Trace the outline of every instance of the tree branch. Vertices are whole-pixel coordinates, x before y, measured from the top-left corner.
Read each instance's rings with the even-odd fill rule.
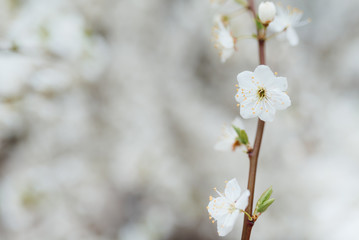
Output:
[[[256,176],[258,160],[262,139],[265,123],[263,120],[258,119],[257,129],[253,151],[247,153],[250,161],[249,173],[248,178],[248,184],[247,188],[250,192],[248,207],[246,208],[246,212],[252,215],[253,213],[253,205],[255,185]],[[259,64],[265,64],[265,39],[261,35],[261,30],[257,28],[257,32],[259,52]],[[247,216],[244,216],[244,220],[242,232],[242,240],[249,240],[251,235],[251,231],[255,221],[250,221]],[[256,19],[256,13],[254,4],[254,0],[248,0],[248,8],[252,13],[254,18]]]

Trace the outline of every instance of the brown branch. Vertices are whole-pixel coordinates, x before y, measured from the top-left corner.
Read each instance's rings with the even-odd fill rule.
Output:
[[[245,211],[252,216],[253,212],[253,205],[255,185],[256,176],[258,160],[259,153],[261,145],[265,122],[259,119],[258,120],[257,129],[253,151],[247,153],[250,161],[249,173],[248,178],[248,184],[247,188],[250,192],[249,201],[248,205]],[[259,60],[260,64],[265,64],[265,29],[262,33],[263,30],[257,29],[257,34],[259,50]],[[242,232],[242,240],[249,240],[251,235],[251,231],[255,221],[250,221],[247,216],[244,216],[244,220]],[[248,8],[252,13],[255,19],[256,17],[256,13],[254,4],[254,0],[248,0]]]

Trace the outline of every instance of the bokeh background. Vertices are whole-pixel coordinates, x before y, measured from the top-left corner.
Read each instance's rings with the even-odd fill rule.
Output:
[[[243,40],[238,42],[235,56],[222,65],[210,39],[214,11],[206,0],[0,0],[0,240],[163,240],[218,239],[215,226],[208,219],[206,208],[213,187],[224,188],[224,181],[236,177],[242,187],[246,186],[248,159],[243,152],[215,152],[213,148],[224,124],[229,124],[239,113],[234,100],[236,76],[241,71],[254,69],[258,62],[256,40]],[[317,240],[358,239],[359,214],[359,126],[359,30],[358,1],[297,0],[284,2],[304,10],[304,17],[312,19],[312,23],[299,29],[300,45],[296,47],[274,39],[267,44],[267,63],[275,71],[288,78],[292,106],[286,111],[277,113],[275,121],[266,125],[259,165],[255,199],[272,184],[276,201],[268,211],[260,217],[253,230],[252,239],[293,240]],[[237,34],[248,35],[253,33],[254,27],[249,14],[245,13],[232,22]],[[244,121],[252,143],[255,135],[256,119]],[[242,222],[240,218],[235,228],[225,239],[239,239]]]

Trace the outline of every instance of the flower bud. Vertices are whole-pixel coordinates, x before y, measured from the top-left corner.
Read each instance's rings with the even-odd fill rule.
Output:
[[[276,12],[276,8],[273,2],[272,2],[266,1],[268,2],[264,2],[260,3],[258,11],[258,15],[260,20],[263,24],[268,24],[272,21],[274,20]]]

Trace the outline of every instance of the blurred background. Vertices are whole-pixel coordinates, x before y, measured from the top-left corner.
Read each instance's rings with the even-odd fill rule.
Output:
[[[217,239],[216,226],[209,221],[206,208],[209,195],[215,195],[212,188],[224,189],[224,181],[236,177],[243,189],[247,185],[248,159],[243,152],[215,152],[213,148],[224,124],[229,124],[240,113],[234,100],[236,76],[241,71],[254,69],[258,64],[256,40],[238,41],[236,55],[222,64],[210,38],[214,11],[206,0],[0,0],[0,240],[152,240]],[[255,199],[272,184],[276,201],[257,222],[252,233],[252,239],[289,240],[317,240],[358,239],[359,214],[359,126],[359,65],[358,1],[295,0],[282,2],[304,10],[304,18],[311,17],[312,23],[298,30],[300,44],[296,47],[274,39],[267,44],[267,64],[281,76],[287,76],[292,105],[288,110],[277,113],[275,121],[266,125],[259,162]],[[239,31],[235,34],[251,35],[255,28],[248,13],[244,13],[231,23]],[[239,239],[242,227],[242,216],[226,239]],[[244,121],[253,144],[256,119]]]

